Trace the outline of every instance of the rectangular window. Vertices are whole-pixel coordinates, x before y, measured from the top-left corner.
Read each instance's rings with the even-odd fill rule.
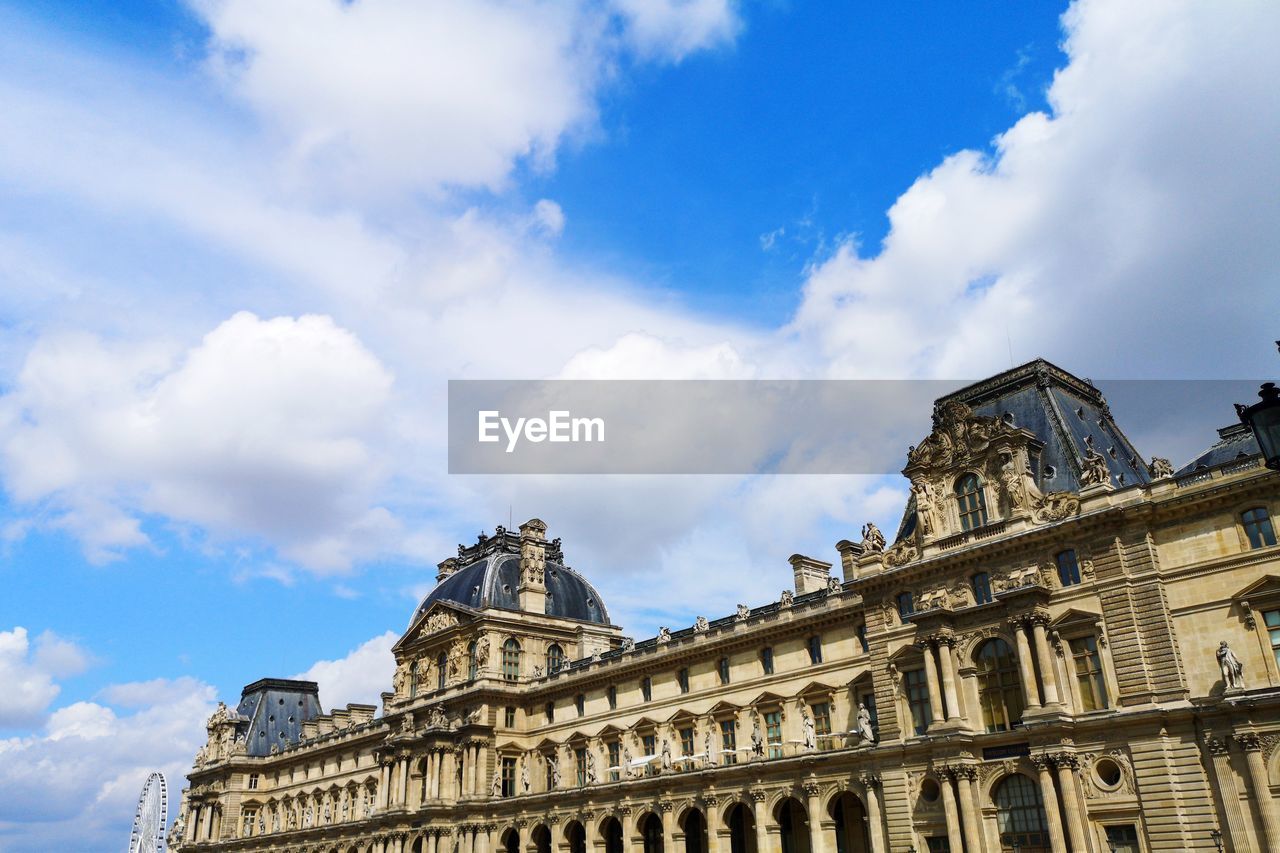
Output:
[[[504,725],[508,728],[514,728],[516,724],[516,709],[512,706],[506,706],[504,709]]]
[[[1075,550],[1068,549],[1058,553],[1055,558],[1060,584],[1064,587],[1080,584],[1080,573]]]
[[[549,791],[554,790],[554,782],[552,770],[552,764],[558,760],[557,756],[553,753],[544,755],[545,780],[545,790]]]
[[[586,758],[587,752],[585,748],[580,747],[574,749],[577,784],[580,787],[585,786],[586,782],[586,777],[587,763]]]
[[[730,662],[728,657],[721,657],[718,663],[718,673],[721,686],[730,684]]]
[[[646,677],[642,679],[640,686],[643,700],[646,702],[652,701],[652,681],[650,677]]]
[[[694,754],[694,730],[691,726],[687,728],[681,728],[679,732],[681,755],[686,756],[690,756]]]
[[[736,719],[726,719],[719,722],[721,737],[722,764],[737,764],[736,727]]]
[[[1242,523],[1251,548],[1252,549],[1276,545],[1277,541],[1273,525],[1266,508],[1262,507],[1257,507],[1242,513]]]
[[[927,845],[928,853],[951,853],[948,836],[931,836],[926,839]]]
[[[990,603],[993,599],[989,574],[985,572],[981,572],[973,575],[971,579],[971,586],[974,598],[975,604],[979,605]]]
[[[1268,630],[1272,650],[1278,667],[1280,667],[1280,610],[1273,610],[1264,613],[1264,623]]]
[[[656,735],[652,733],[642,735],[642,744],[646,756],[653,756],[657,754]]]
[[[247,788],[250,790],[256,790],[259,786],[259,773],[251,773],[248,778]]]
[[[1105,679],[1095,637],[1088,636],[1068,641],[1073,657],[1075,672],[1084,711],[1102,710],[1108,707],[1108,700]]]
[[[896,599],[899,616],[904,620],[914,613],[914,605],[911,592],[907,591],[898,594]]]
[[[768,746],[768,755],[769,759],[781,758],[783,754],[781,719],[781,711],[769,711],[764,714],[766,727],[766,739]]]
[[[865,706],[869,713],[873,732],[878,731],[878,718],[874,691],[861,694],[860,703]]]
[[[554,702],[546,702],[544,709],[545,717],[547,723],[554,723],[554,713],[555,707]]]
[[[505,798],[511,797],[516,794],[516,759],[513,757],[507,757],[503,756],[501,760],[501,796]]]
[[[819,749],[831,749],[836,745],[835,741],[831,736],[831,728],[830,707],[828,703],[822,702],[811,705],[812,709],[817,745]]]
[[[616,710],[617,706],[617,690],[615,686],[611,685],[607,689],[607,699],[610,710]]]
[[[855,630],[857,639],[862,652],[865,653],[869,652],[869,646],[867,636],[867,630],[865,624],[859,624]]]
[[[681,668],[677,674],[677,678],[679,689],[681,693],[689,693],[689,670],[686,668]]]
[[[926,676],[923,669],[905,671],[903,675],[904,685],[914,725],[914,732],[918,735],[924,735],[933,720]]]
[[[609,777],[611,781],[619,781],[622,773],[627,768],[621,768],[621,745],[620,741],[613,741],[608,744],[609,772]]]
[[[761,650],[760,657],[763,674],[770,675],[774,673],[774,655],[772,647],[765,647]]]
[[[580,693],[575,696],[575,703],[577,714],[580,717],[584,716],[585,712],[585,695]]]
[[[811,660],[811,664],[818,664],[822,663],[822,642],[820,636],[815,635],[808,638],[807,644],[809,655]]]
[[[1139,853],[1140,849],[1136,828],[1132,825],[1114,825],[1105,827],[1106,837],[1110,850],[1116,853]]]

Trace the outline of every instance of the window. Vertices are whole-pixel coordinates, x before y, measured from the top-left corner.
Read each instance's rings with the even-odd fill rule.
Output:
[[[677,680],[680,692],[685,693],[689,693],[689,670],[686,668],[680,668],[677,673]]]
[[[557,644],[552,643],[547,649],[545,657],[546,671],[548,675],[558,672],[563,668],[565,656],[563,649]]]
[[[586,785],[587,753],[586,747],[578,747],[574,749],[577,784],[580,787]]]
[[[951,853],[948,836],[929,836],[926,839],[928,853]]]
[[[619,781],[624,768],[620,768],[621,762],[621,745],[620,741],[612,741],[607,744],[609,767],[609,777],[611,781]]]
[[[867,630],[865,624],[859,624],[855,630],[855,634],[862,652],[865,653],[869,652],[869,646],[867,636]]]
[[[520,665],[521,651],[520,644],[514,638],[510,638],[504,642],[502,649],[502,671],[504,680],[511,681],[518,680],[520,673]]]
[[[501,796],[505,798],[514,796],[516,792],[516,759],[513,757],[502,757],[501,762]]]
[[[248,778],[247,787],[250,790],[256,790],[259,786],[259,780],[260,778],[258,773],[251,773]]]
[[[419,688],[419,684],[420,670],[418,661],[414,661],[410,666],[409,675],[409,694],[411,698],[417,695]]]
[[[516,710],[514,706],[506,706],[504,709],[504,725],[508,728],[514,728],[516,723]]]
[[[722,763],[727,764],[737,764],[736,727],[736,719],[724,719],[719,722],[721,741]]]
[[[1087,636],[1069,640],[1082,707],[1086,711],[1101,710],[1109,707],[1105,679],[1095,636]]]
[[[622,779],[622,744],[621,740],[612,740],[609,743],[609,780],[616,781]]]
[[[544,707],[544,712],[547,723],[554,723],[554,715],[555,705],[553,701],[548,701]]]
[[[898,594],[896,598],[897,608],[900,618],[906,620],[910,615],[914,613],[914,605],[911,591],[907,591]]]
[[[477,643],[473,640],[468,647],[468,680],[472,681],[476,680],[478,673],[478,664],[476,654]]]
[[[1029,778],[1020,774],[1009,775],[997,786],[993,798],[997,807],[997,822],[1002,850],[1019,849],[1028,853],[1050,850],[1047,823],[1039,786]]]
[[[969,531],[984,526],[988,520],[984,494],[981,481],[976,474],[970,473],[960,478],[957,482],[955,487],[962,530]]]
[[[770,675],[774,673],[774,653],[772,647],[764,647],[760,653],[760,658],[763,674]]]
[[[1269,634],[1270,642],[1277,665],[1280,666],[1280,610],[1273,610],[1264,613],[1264,622]]]
[[[825,702],[813,703],[811,707],[818,749],[830,749],[835,745],[831,734],[830,704]]]
[[[645,756],[655,756],[658,752],[656,738],[656,734],[653,733],[643,734],[641,738]]]
[[[1116,853],[1139,853],[1140,849],[1136,828],[1131,825],[1118,825],[1105,827],[1106,837],[1110,850]]]
[[[717,669],[721,686],[730,684],[730,662],[727,657],[723,657],[718,660]]]
[[[985,572],[981,572],[974,574],[971,578],[971,588],[973,593],[975,604],[979,605],[989,603],[993,600],[989,574]]]
[[[1242,515],[1242,521],[1251,549],[1277,545],[1273,524],[1265,507],[1258,507],[1245,511]]]
[[[611,710],[616,710],[617,706],[617,691],[616,686],[610,685],[606,690],[608,705]]]
[[[924,734],[933,720],[925,673],[923,669],[907,670],[903,675],[904,687],[914,725],[914,733],[918,735]]]
[[[807,643],[807,647],[811,663],[816,665],[822,663],[822,642],[820,636],[815,635],[808,638]]]
[[[552,770],[553,764],[559,760],[554,752],[543,755],[544,760],[545,776],[544,780],[545,790],[550,791],[555,789],[553,773]]]
[[[645,702],[648,702],[652,700],[652,679],[647,676],[641,680],[640,685],[642,697]]]
[[[1018,661],[1011,647],[1003,639],[995,638],[984,643],[977,656],[979,691],[984,723],[987,732],[1007,731],[1020,722],[1023,709],[1023,696]]]
[[[585,713],[585,694],[580,693],[575,696],[575,705],[578,717],[582,717]]]
[[[681,755],[686,756],[690,756],[694,754],[694,739],[695,733],[692,727],[678,729],[680,743]]]
[[[783,754],[781,722],[781,711],[775,710],[764,713],[768,754],[769,759],[781,758]]]
[[[443,652],[436,658],[437,682],[437,689],[441,690],[445,689],[447,682],[447,655]]]
[[[1075,550],[1068,549],[1058,553],[1054,558],[1057,565],[1059,581],[1063,587],[1079,584],[1081,580],[1078,563]]]
[[[860,699],[860,703],[866,707],[870,716],[872,729],[873,732],[878,732],[878,717],[874,692],[868,691],[861,695]]]

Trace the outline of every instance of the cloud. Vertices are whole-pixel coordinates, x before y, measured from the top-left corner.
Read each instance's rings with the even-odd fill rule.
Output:
[[[6,686],[0,693],[0,728],[5,728],[29,725],[40,720],[45,710],[61,690],[54,682],[53,674],[33,660],[27,629],[20,626],[11,630],[0,632],[0,682]]]
[[[616,5],[628,23],[627,38],[641,55],[678,62],[693,52],[711,47],[732,43],[743,26],[732,0],[616,0]]]
[[[340,659],[318,661],[307,670],[293,678],[318,682],[323,706],[330,709],[343,707],[350,703],[381,705],[380,692],[390,689],[395,663],[390,647],[399,639],[399,633],[388,631],[365,642]]]
[[[0,459],[12,497],[21,504],[45,506],[53,521],[82,537],[91,556],[102,560],[147,542],[139,521],[143,513],[154,513],[225,536],[252,537],[278,544],[284,553],[318,570],[341,570],[396,525],[372,500],[383,470],[373,442],[391,393],[391,376],[353,335],[323,316],[263,320],[243,312],[225,321],[186,352],[153,344],[129,345],[110,343],[86,334],[46,338],[29,354],[12,390],[0,400]]]

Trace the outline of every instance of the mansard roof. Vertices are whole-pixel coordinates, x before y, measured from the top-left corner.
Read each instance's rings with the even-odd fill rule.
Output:
[[[270,754],[273,746],[282,749],[297,743],[301,737],[303,723],[318,717],[322,713],[318,695],[317,682],[267,678],[259,680],[245,687],[236,710],[237,714],[249,720],[245,733],[247,754],[251,756],[265,756]]]
[[[1260,455],[1260,450],[1251,429],[1242,422],[1218,429],[1219,440],[1178,470],[1177,475],[1213,468],[1231,461]]]

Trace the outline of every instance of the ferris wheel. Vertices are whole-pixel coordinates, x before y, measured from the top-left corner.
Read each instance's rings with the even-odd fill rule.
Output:
[[[138,801],[129,846],[129,853],[163,853],[165,849],[164,832],[167,821],[167,794],[165,778],[160,772],[151,772],[143,787]]]

